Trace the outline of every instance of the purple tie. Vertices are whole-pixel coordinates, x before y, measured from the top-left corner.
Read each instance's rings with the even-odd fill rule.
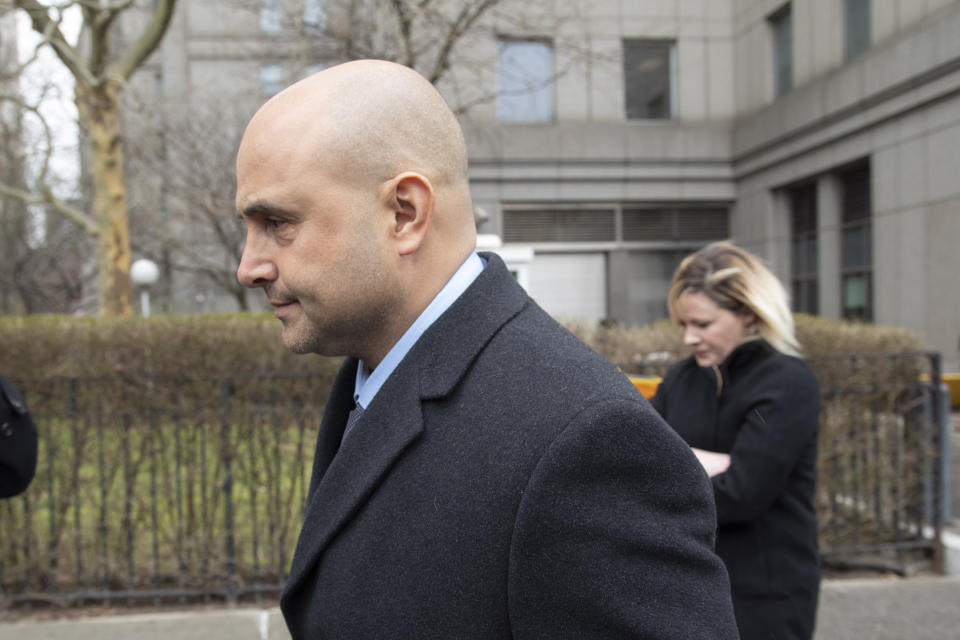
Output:
[[[364,409],[358,402],[354,409],[349,412],[344,432],[341,440],[341,444],[347,435],[361,417],[364,411]]]

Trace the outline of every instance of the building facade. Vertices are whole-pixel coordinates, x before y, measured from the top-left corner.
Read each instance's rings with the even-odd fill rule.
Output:
[[[558,317],[645,323],[665,317],[668,280],[681,257],[711,240],[728,238],[764,257],[789,288],[797,311],[908,327],[943,354],[948,368],[960,368],[960,288],[953,283],[960,271],[960,182],[955,175],[960,153],[960,7],[958,0],[676,0],[642,1],[503,0],[462,33],[436,85],[461,114],[471,156],[470,176],[480,232],[500,236],[504,249],[532,249],[534,257],[524,268],[530,294]],[[246,116],[271,94],[304,75],[344,59],[366,55],[405,59],[382,3],[329,0],[198,0],[180,5],[163,47],[139,81],[141,90],[193,105],[224,99]],[[443,16],[452,25],[458,11],[442,11],[412,28],[422,42],[443,42]],[[414,66],[426,73],[437,60],[429,46]]]

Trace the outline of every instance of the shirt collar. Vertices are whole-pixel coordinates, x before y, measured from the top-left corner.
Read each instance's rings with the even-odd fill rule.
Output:
[[[355,402],[365,408],[369,406],[376,394],[390,375],[421,336],[462,294],[479,275],[486,265],[485,261],[474,251],[459,268],[441,290],[401,337],[375,369],[371,371],[362,360],[358,363],[354,395]]]

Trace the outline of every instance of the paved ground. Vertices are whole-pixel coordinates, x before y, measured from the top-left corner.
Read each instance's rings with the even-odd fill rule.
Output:
[[[847,579],[826,580],[823,584],[815,640],[944,640],[960,638],[960,576],[938,577]],[[96,617],[82,619],[0,623],[0,640],[170,640],[290,640],[277,609],[249,609],[237,608]],[[429,638],[429,631],[425,629],[424,637]]]
[[[818,615],[816,640],[947,640],[960,638],[960,576],[895,579],[840,580],[824,583]]]

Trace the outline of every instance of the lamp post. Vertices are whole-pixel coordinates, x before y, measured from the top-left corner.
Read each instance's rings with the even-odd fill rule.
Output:
[[[148,259],[137,259],[131,266],[130,273],[132,281],[140,289],[141,303],[141,313],[143,317],[150,317],[150,305],[149,290],[150,286],[156,283],[159,277],[159,269],[155,262]]]

